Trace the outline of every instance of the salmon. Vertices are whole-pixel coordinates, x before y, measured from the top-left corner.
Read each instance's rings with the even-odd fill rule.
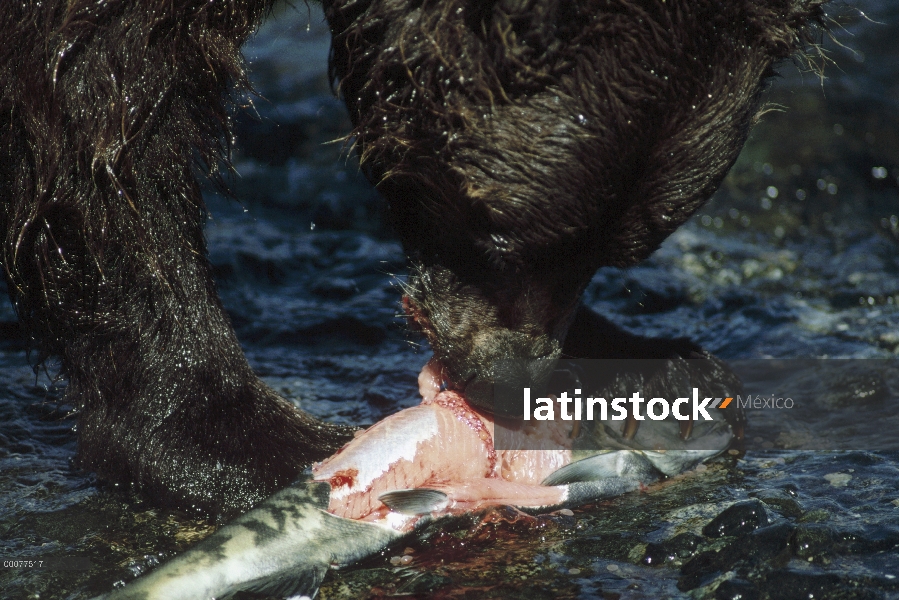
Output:
[[[542,486],[541,482],[552,473],[571,463],[571,450],[496,450],[493,443],[496,424],[490,415],[475,410],[458,393],[446,391],[423,401],[421,405],[404,410],[380,422],[363,432],[336,454],[313,468],[313,480],[330,483],[331,492],[328,510],[333,514],[346,518],[373,521],[389,517],[390,508],[378,498],[387,492],[425,488],[442,492],[447,498],[440,511],[448,514],[474,510],[491,505],[506,504],[534,508],[563,505],[567,499],[563,488]],[[532,428],[531,435],[565,435],[559,428]]]
[[[632,491],[661,477],[684,471],[725,449],[729,436],[724,436],[720,450],[675,450],[666,453],[632,449],[602,452],[575,462],[564,443],[568,433],[561,424],[545,423],[541,428],[497,421],[473,408],[458,393],[439,390],[434,371],[426,368],[422,376],[423,403],[388,417],[357,436],[333,456],[312,468],[312,481],[291,485],[219,530],[193,548],[124,587],[101,597],[105,600],[202,600],[227,597],[241,590],[277,597],[314,597],[327,569],[348,565],[379,552],[429,521],[498,504],[545,510],[575,506]],[[493,443],[499,427],[506,428],[507,439],[518,439],[545,450],[497,450]]]

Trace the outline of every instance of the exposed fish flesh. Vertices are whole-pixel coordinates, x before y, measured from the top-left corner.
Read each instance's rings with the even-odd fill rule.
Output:
[[[681,472],[725,449],[710,451],[688,450],[664,453],[634,450],[607,451],[573,463],[571,450],[497,450],[492,443],[498,424],[489,416],[475,411],[457,393],[436,391],[432,384],[422,404],[388,417],[362,433],[332,457],[313,467],[313,482],[295,485],[278,493],[188,551],[132,583],[103,597],[109,600],[129,599],[164,600],[222,599],[240,590],[286,597],[314,596],[328,568],[352,563],[377,552],[432,519],[497,504],[542,509],[576,505],[632,491],[667,474]],[[558,444],[567,433],[553,425],[530,429],[515,424],[513,434],[527,437],[530,443]]]
[[[329,511],[341,517],[371,521],[387,520],[397,528],[404,529],[407,520],[384,504],[379,497],[388,492],[426,488],[441,491],[446,497],[442,512],[475,510],[487,505],[510,504],[526,507],[560,506],[566,502],[566,489],[540,485],[541,481],[555,471],[571,462],[570,450],[518,451],[496,450],[493,445],[494,423],[491,418],[472,409],[461,396],[453,392],[443,392],[418,406],[401,411],[363,432],[336,454],[313,468],[313,480],[329,482],[331,489]],[[531,429],[533,435],[565,435],[563,431],[548,427]]]

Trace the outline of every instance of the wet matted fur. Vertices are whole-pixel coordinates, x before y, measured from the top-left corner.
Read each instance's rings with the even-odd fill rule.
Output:
[[[581,291],[599,265],[630,265],[646,256],[713,193],[735,159],[759,108],[759,95],[774,63],[805,47],[821,14],[821,0],[584,0],[345,0],[323,2],[334,36],[330,69],[348,105],[366,173],[384,196],[413,265],[408,307],[446,369],[448,382],[479,401],[489,396],[491,366],[500,358],[558,356],[562,351],[579,357],[678,355],[697,350],[692,345],[648,343],[577,307]],[[80,464],[112,481],[133,484],[157,504],[227,513],[243,509],[293,479],[306,464],[334,452],[350,433],[300,413],[257,379],[249,367],[214,290],[202,230],[204,210],[197,177],[215,176],[229,152],[233,92],[246,86],[240,47],[269,8],[269,0],[24,0],[6,5],[0,15],[0,211],[5,269],[13,302],[41,357],[57,356],[68,381],[66,399],[78,408]]]
[[[629,266],[645,258],[713,194],[736,159],[759,112],[761,94],[776,62],[809,45],[822,16],[821,0],[493,0],[367,0],[327,2],[323,3],[334,34],[330,71],[348,105],[366,174],[384,195],[412,262],[408,307],[425,331],[450,383],[486,408],[491,402],[491,371],[497,359],[558,357],[576,313],[580,293],[601,265]],[[593,337],[597,349],[570,346],[567,355],[606,358],[625,334],[605,327]],[[582,311],[574,330],[601,322]],[[662,344],[653,353],[664,357],[676,349]]]

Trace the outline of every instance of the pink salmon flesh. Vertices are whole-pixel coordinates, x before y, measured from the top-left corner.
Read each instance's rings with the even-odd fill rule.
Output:
[[[107,594],[103,599],[186,600],[222,599],[242,590],[283,598],[314,597],[328,568],[348,565],[380,551],[431,520],[495,505],[509,505],[529,509],[548,510],[575,506],[626,493],[664,477],[685,471],[725,449],[730,440],[729,430],[721,435],[720,450],[680,450],[661,452],[631,449],[601,452],[574,462],[571,450],[561,449],[568,431],[552,424],[538,428],[501,424],[476,410],[455,392],[438,392],[427,367],[422,373],[423,402],[386,418],[361,433],[333,456],[312,467],[313,482],[298,483],[279,492],[184,553],[124,587]],[[512,427],[506,434],[527,441],[529,447],[556,448],[541,450],[496,450],[494,443],[497,427]]]

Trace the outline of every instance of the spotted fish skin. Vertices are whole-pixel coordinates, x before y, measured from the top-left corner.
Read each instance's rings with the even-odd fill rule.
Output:
[[[598,452],[574,462],[570,450],[498,451],[492,446],[497,425],[492,418],[473,409],[459,395],[446,391],[423,403],[390,416],[356,437],[335,455],[313,468],[314,481],[288,487],[222,528],[195,547],[121,589],[101,597],[105,600],[220,600],[243,590],[284,598],[314,597],[329,567],[352,564],[387,547],[433,519],[503,504],[538,510],[571,507],[627,493],[669,475],[685,471],[725,449],[732,435],[721,433],[720,450],[678,450],[665,452],[631,449]]]
[[[226,598],[241,589],[277,597],[315,596],[324,575],[331,566],[351,564],[382,549],[403,535],[389,527],[337,517],[325,511],[330,488],[325,484],[310,483],[292,486],[280,491],[252,510],[220,529],[193,548],[124,587],[96,599],[109,600],[201,600]]]

